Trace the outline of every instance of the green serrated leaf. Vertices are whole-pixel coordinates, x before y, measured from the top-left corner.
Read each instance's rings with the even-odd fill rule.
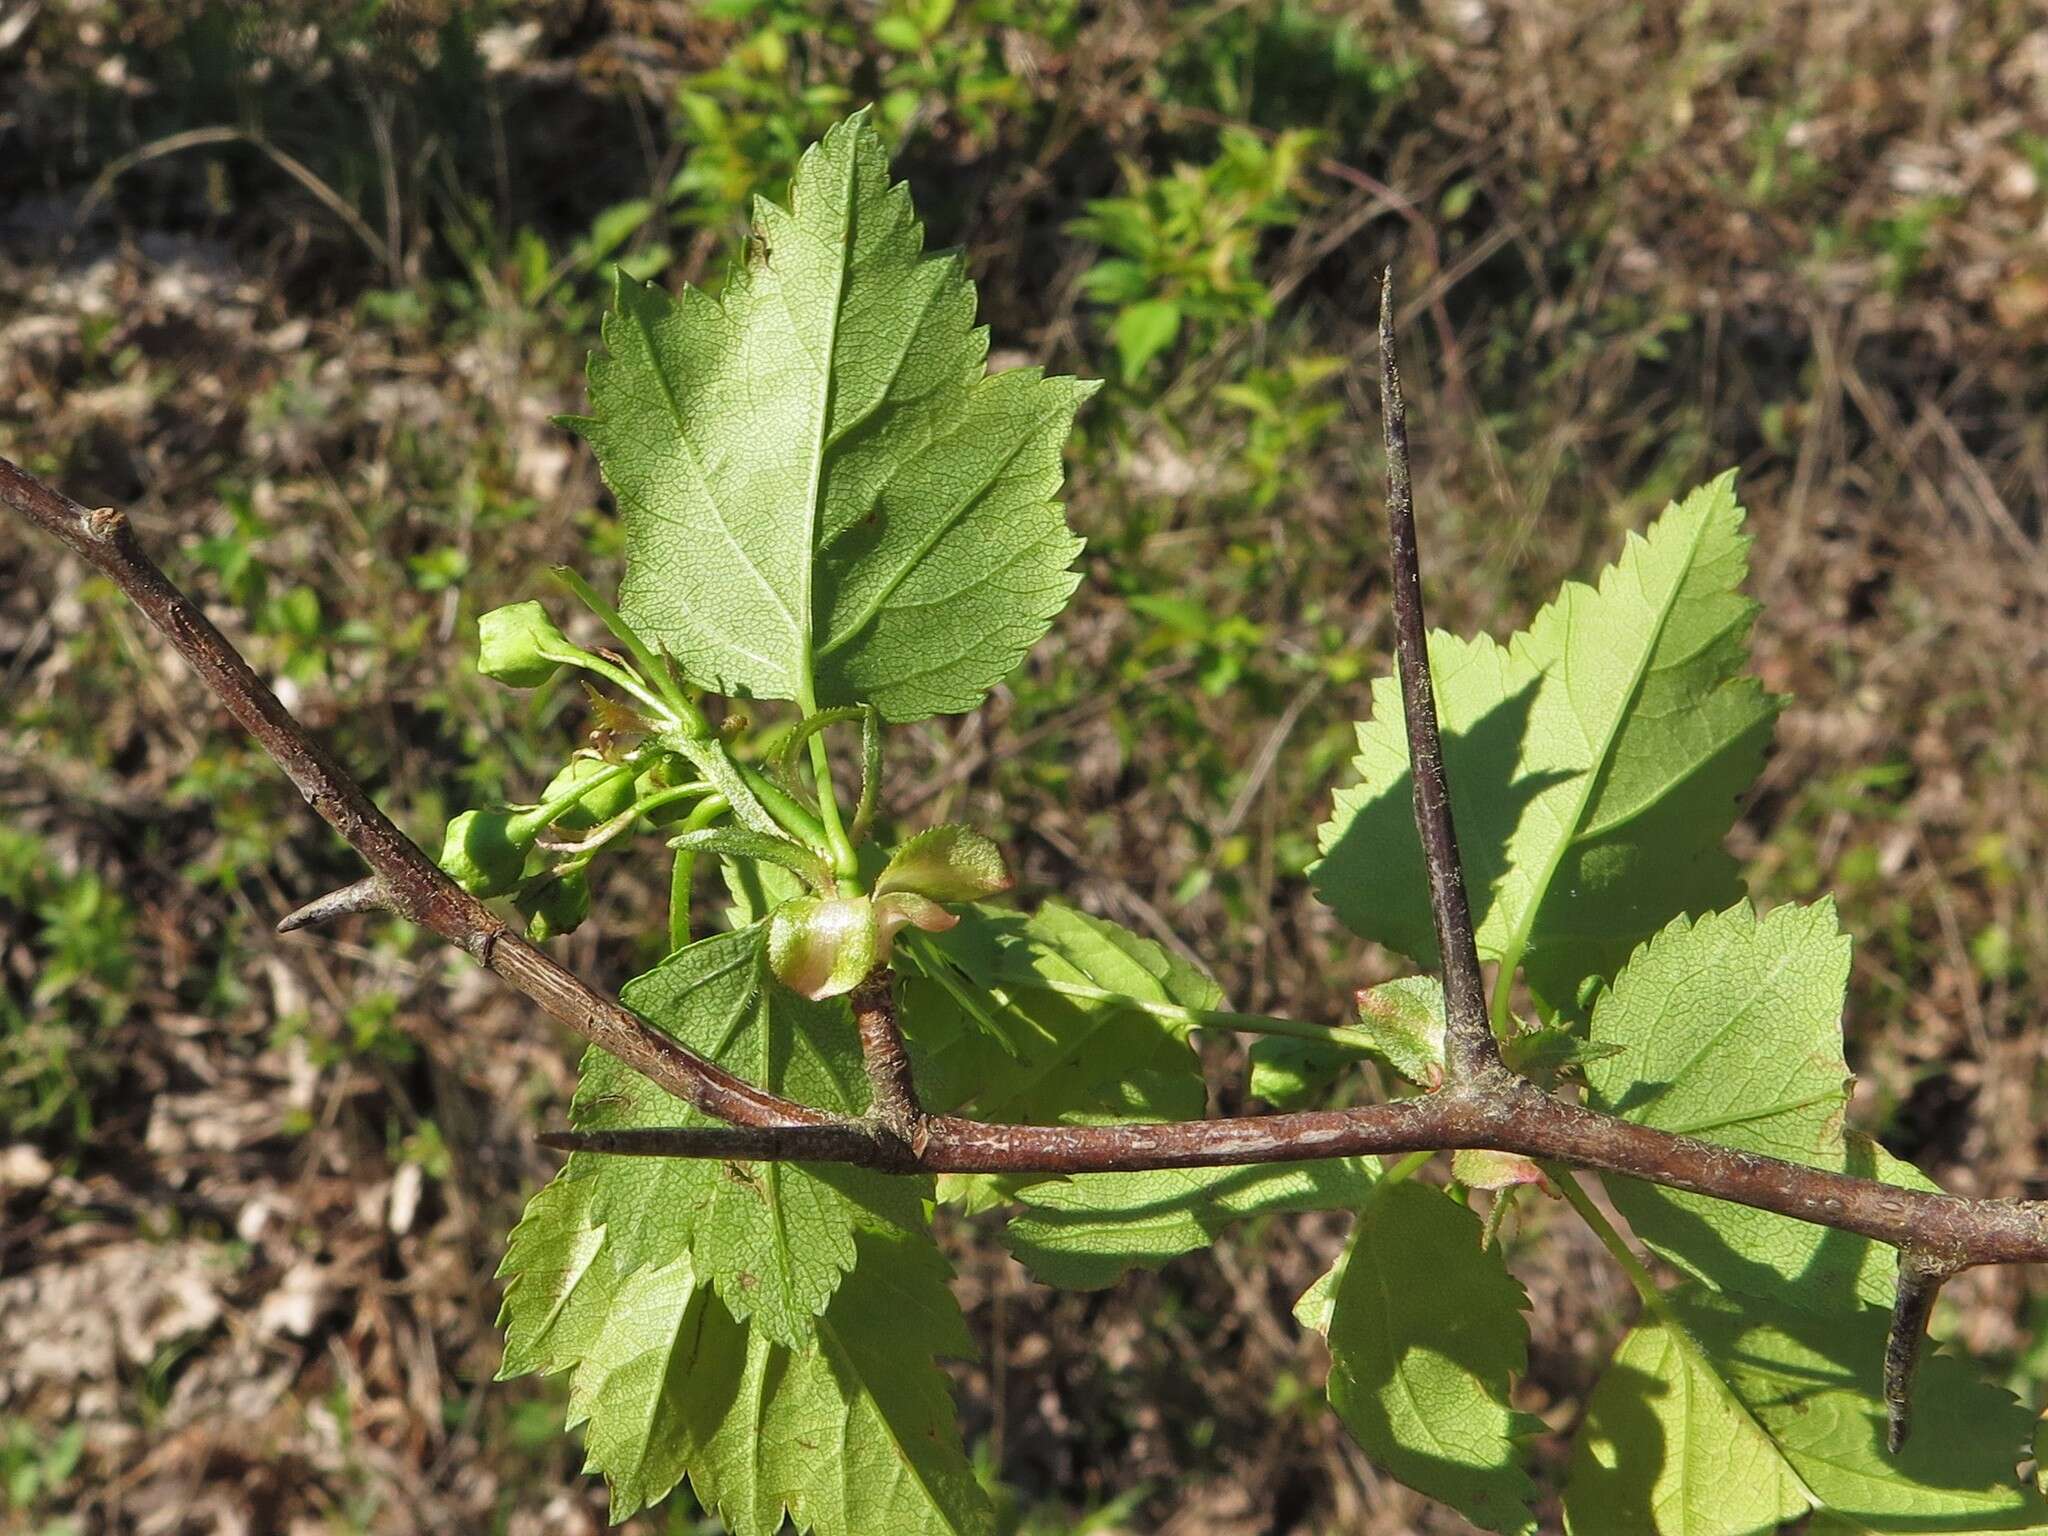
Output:
[[[1452,1174],[1454,1181],[1467,1188],[1496,1191],[1527,1185],[1544,1186],[1546,1182],[1540,1167],[1530,1158],[1517,1154],[1482,1149],[1461,1149],[1453,1153]]]
[[[627,567],[619,607],[636,630],[665,646],[698,685],[818,707],[871,702],[893,722],[974,708],[1044,632],[1079,580],[1070,567],[1080,548],[1058,505],[1062,446],[1076,410],[1095,386],[1028,368],[986,375],[987,330],[974,327],[975,294],[956,255],[926,256],[907,186],[890,184],[885,148],[860,113],[803,155],[786,209],[758,200],[749,257],[715,299],[689,288],[679,299],[622,279],[589,372],[593,417],[574,423],[592,443],[626,525]]]
[[[924,1103],[934,1110],[970,1109],[977,1118],[998,1122],[1044,1124],[1197,1117],[1206,1109],[1206,1091],[1185,1021],[1170,1016],[1178,1009],[1215,1008],[1221,990],[1186,962],[1117,925],[1049,902],[1034,916],[984,907],[964,908],[960,924],[941,935],[918,935],[907,947],[915,972],[902,978],[900,1011]],[[948,1175],[939,1182],[941,1196],[983,1210],[1019,1188],[1019,1180]]]
[[[1217,1007],[1221,990],[1185,962],[1114,924],[1050,901],[1033,916],[979,906],[964,909],[962,922],[942,935],[920,936],[916,948],[928,961],[903,983],[903,1024],[916,1060],[971,1059],[974,1067],[935,1084],[934,1106],[970,1107],[979,1118],[1012,1123],[1050,1123],[1077,1116],[1100,1119],[1125,1111],[1185,1119],[1202,1113],[1207,1097],[1185,1023],[1142,1009],[1140,1003],[1199,1009]]]
[[[590,1219],[604,1225],[623,1270],[666,1265],[685,1255],[737,1319],[752,1320],[766,1338],[798,1349],[809,1346],[815,1321],[854,1262],[859,1231],[916,1229],[930,1182],[832,1165],[618,1157],[578,1154],[570,1159],[568,1175],[592,1181]],[[690,944],[624,988],[622,999],[659,1027],[752,1082],[816,1107],[852,1114],[865,1112],[869,1094],[850,1015],[843,1002],[812,1003],[768,980],[760,925]],[[588,1052],[570,1120],[578,1130],[715,1124],[600,1051]]]
[[[1442,1080],[1445,1021],[1442,984],[1433,977],[1404,977],[1360,992],[1356,996],[1358,1031],[1372,1038],[1370,1047],[1270,1036],[1256,1040],[1250,1050],[1250,1091],[1284,1112],[1320,1102],[1339,1078],[1356,1067],[1362,1057],[1376,1058],[1416,1085],[1434,1089]]]
[[[1924,1359],[1916,1386],[1915,1434],[1896,1457],[1885,1450],[1885,1413],[1878,1382],[1887,1322],[1884,1311],[1849,1307],[1821,1313],[1747,1297],[1740,1303],[1690,1283],[1660,1297],[1659,1317],[1640,1326],[1626,1339],[1590,1401],[1574,1450],[1565,1502],[1570,1529],[1581,1536],[1620,1531],[1729,1536],[1769,1532],[1810,1508],[1832,1512],[1834,1527],[1864,1531],[2013,1530],[2041,1520],[2048,1508],[2018,1477],[2014,1466],[2027,1451],[2033,1417],[2008,1394],[1977,1379],[1965,1363],[1936,1351]]]
[[[1620,1054],[1621,1047],[1612,1042],[1595,1042],[1584,1039],[1572,1029],[1564,1026],[1538,1026],[1503,1038],[1501,1044],[1503,1060],[1511,1071],[1531,1079],[1547,1089],[1554,1087],[1564,1074],[1583,1071],[1589,1063]]]
[[[1157,1268],[1179,1255],[1211,1245],[1229,1224],[1263,1214],[1352,1208],[1363,1200],[1378,1172],[1376,1159],[1346,1159],[1306,1163],[1082,1175],[1032,1186],[1019,1194],[1026,1211],[1012,1218],[1003,1235],[1005,1245],[1043,1284],[1089,1290],[1113,1284],[1134,1267]]]
[[[1483,1247],[1479,1217],[1438,1190],[1406,1181],[1380,1185],[1363,1207],[1338,1267],[1304,1295],[1295,1312],[1300,1322],[1325,1334],[1331,1353],[1330,1401],[1374,1463],[1413,1488],[1449,1504],[1484,1529],[1521,1535],[1537,1529],[1528,1505],[1536,1489],[1523,1464],[1521,1442],[1542,1425],[1508,1406],[1509,1381],[1527,1367],[1526,1295],[1505,1268],[1498,1247]]]
[[[1924,1189],[1935,1187],[1914,1169],[1843,1129],[1851,1078],[1842,1053],[1841,1016],[1850,963],[1850,940],[1840,929],[1831,901],[1809,907],[1781,906],[1760,920],[1746,903],[1692,922],[1678,918],[1639,949],[1596,1003],[1591,1026],[1592,1043],[1621,1049],[1585,1067],[1590,1104],[1633,1121],[1766,1155]],[[1639,1238],[1679,1268],[1721,1289],[1769,1297],[1796,1283],[1817,1307],[1860,1300],[1888,1307],[1895,1288],[1894,1250],[1846,1233],[1707,1198],[1613,1177],[1607,1181],[1615,1203]]]
[[[1287,1037],[1265,1036],[1254,1041],[1249,1050],[1249,1091],[1281,1112],[1310,1107],[1323,1101],[1344,1071],[1355,1068],[1359,1054],[1316,1042]]]
[[[917,894],[944,903],[975,901],[1005,891],[1014,883],[999,847],[992,840],[962,825],[941,825],[912,836],[893,854],[874,887],[877,896],[901,892]]]
[[[717,1512],[735,1536],[771,1536],[789,1518],[818,1536],[863,1536],[885,1530],[915,1536],[980,1536],[992,1528],[991,1511],[961,1447],[938,1354],[971,1356],[971,1343],[947,1283],[947,1266],[924,1232],[861,1232],[857,1268],[818,1320],[815,1347],[794,1353],[732,1316],[686,1256],[622,1271],[624,1251],[590,1215],[594,1179],[565,1174],[536,1196],[512,1238],[501,1274],[509,1277],[501,1320],[508,1338],[501,1377],[571,1370],[570,1425],[584,1424],[588,1469],[607,1476],[615,1522],[659,1501],[687,1474],[701,1503]]]
[[[1508,645],[1435,633],[1428,647],[1481,955],[1523,968],[1534,990],[1552,1007],[1570,1007],[1583,978],[1612,974],[1635,944],[1675,915],[1723,907],[1741,893],[1736,867],[1721,846],[1740,795],[1759,767],[1777,706],[1742,670],[1754,605],[1739,594],[1748,548],[1729,475],[1675,504],[1601,576],[1597,590],[1572,582]],[[1421,851],[1413,828],[1410,780],[1398,685],[1390,676],[1374,684],[1372,719],[1359,727],[1358,786],[1338,793],[1335,815],[1321,830],[1315,888],[1353,930],[1434,967],[1436,956]]]
[[[1419,1086],[1434,1089],[1442,1083],[1446,1018],[1442,983],[1434,977],[1404,977],[1360,992],[1355,1000],[1359,1027],[1373,1037],[1375,1052],[1406,1079]]]
[[[604,1232],[588,1215],[595,1181],[559,1176],[534,1195],[512,1233],[498,1275],[507,1280],[499,1321],[507,1336],[498,1378],[503,1380],[534,1372],[551,1374],[572,1368],[591,1348],[603,1328],[614,1285],[614,1258],[604,1253]]]

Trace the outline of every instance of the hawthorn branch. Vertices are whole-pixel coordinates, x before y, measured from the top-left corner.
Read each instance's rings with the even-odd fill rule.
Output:
[[[1449,1085],[1505,1082],[1507,1075],[1490,1022],[1455,829],[1427,649],[1403,393],[1396,358],[1392,266],[1383,275],[1379,332],[1387,477],[1387,505],[1396,657],[1402,692],[1413,787],[1414,816],[1423,852],[1446,1002],[1445,1077]]]
[[[84,508],[0,457],[0,502],[75,551],[121,587],[371,870],[370,877],[288,916],[285,928],[381,906],[450,940],[566,1026],[723,1125],[689,1129],[547,1134],[543,1143],[568,1152],[838,1162],[900,1173],[979,1172],[1059,1174],[1221,1166],[1470,1148],[1516,1153],[1722,1199],[1888,1243],[1901,1250],[1901,1281],[1885,1371],[1893,1441],[1903,1441],[1911,1370],[1935,1291],[1946,1276],[1973,1265],[2048,1262],[2048,1202],[1977,1199],[1920,1191],[1744,1152],[1629,1122],[1545,1093],[1502,1067],[1489,1030],[1482,1041],[1467,1027],[1455,1043],[1470,1069],[1432,1095],[1346,1109],[1186,1122],[1072,1126],[1001,1125],[917,1112],[887,976],[863,983],[860,1026],[878,1106],[901,1093],[896,1107],[859,1120],[801,1105],[739,1079],[547,958],[448,877],[372,803],[352,777],[287,711],[236,650],[150,559],[119,511]],[[1403,668],[1411,742],[1417,773],[1418,830],[1431,857],[1432,896],[1449,987],[1478,977],[1425,666],[1409,689],[1409,667],[1424,656],[1404,452],[1399,496],[1391,494]],[[1390,469],[1400,398],[1389,368]]]
[[[1950,1271],[1975,1265],[2048,1261],[2048,1202],[1980,1199],[1916,1190],[1745,1152],[1591,1111],[1514,1079],[1505,1090],[1456,1088],[1377,1105],[1198,1121],[1059,1126],[993,1124],[945,1114],[924,1119],[920,1150],[881,1134],[854,1146],[835,1128],[792,1128],[777,1137],[785,1155],[803,1161],[843,1161],[891,1172],[1076,1174],[1228,1166],[1470,1148],[1513,1153],[1722,1199],[1916,1251],[1940,1252]],[[544,1143],[559,1150],[670,1157],[735,1156],[718,1128],[548,1133]]]
[[[315,902],[284,920],[292,928],[347,912],[383,907],[441,935],[540,1005],[550,1016],[604,1049],[675,1096],[724,1121],[760,1127],[835,1124],[839,1118],[763,1091],[684,1047],[613,998],[596,991],[510,930],[484,903],[455,884],[379,810],[344,767],[296,721],[246,661],[146,554],[124,515],[111,508],[87,509],[0,457],[0,501],[26,521],[58,539],[115,582],[190,664],[226,708],[296,785],[304,799],[369,864],[373,877]]]

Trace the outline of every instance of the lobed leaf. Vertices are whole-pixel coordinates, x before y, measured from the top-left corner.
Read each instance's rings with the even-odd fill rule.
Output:
[[[663,1499],[686,1474],[702,1504],[715,1511],[736,1536],[769,1536],[789,1520],[818,1536],[864,1536],[883,1530],[911,1536],[980,1536],[992,1529],[992,1513],[961,1446],[939,1354],[971,1356],[972,1346],[947,1284],[948,1267],[923,1231],[861,1232],[857,1267],[817,1321],[814,1346],[795,1352],[731,1314],[685,1253],[663,1264],[637,1265],[592,1214],[593,1179],[564,1174],[537,1195],[513,1235],[500,1274],[508,1278],[501,1321],[508,1335],[501,1379],[533,1371],[571,1373],[569,1421],[584,1426],[588,1469],[605,1474],[615,1522]]]
[[[987,330],[974,327],[975,293],[956,255],[927,256],[907,186],[890,182],[885,148],[864,114],[855,114],[802,156],[787,210],[758,199],[749,254],[715,299],[692,287],[677,298],[622,278],[589,371],[592,417],[571,423],[590,440],[625,523],[628,562],[619,607],[634,630],[672,654],[693,682],[719,691],[799,701],[807,708],[870,703],[893,722],[974,708],[1044,632],[1079,580],[1070,567],[1080,548],[1057,503],[1064,438],[1092,385],[1027,368],[987,375]]]
[[[714,1288],[728,1310],[775,1342],[800,1350],[813,1342],[815,1321],[855,1262],[857,1233],[917,1230],[929,1181],[833,1165],[575,1155],[565,1176],[591,1182],[591,1219],[605,1228],[622,1270],[667,1265],[687,1255],[698,1279]],[[688,945],[622,989],[623,1000],[665,1031],[748,1080],[806,1104],[856,1115],[867,1110],[869,1093],[850,1014],[843,1002],[813,1003],[768,980],[762,927],[757,925]],[[716,1124],[599,1050],[588,1051],[570,1119],[577,1130]]]
[[[1572,1006],[1584,978],[1610,976],[1632,946],[1678,913],[1718,909],[1741,893],[1735,865],[1719,844],[1760,761],[1777,708],[1754,680],[1740,675],[1754,606],[1736,590],[1747,571],[1741,512],[1727,474],[1668,509],[1644,537],[1630,535],[1620,560],[1601,574],[1597,589],[1572,582],[1506,645],[1433,633],[1428,648],[1481,956],[1524,968],[1532,988],[1553,1008]],[[1413,826],[1407,749],[1397,681],[1387,676],[1374,684],[1372,718],[1359,727],[1358,786],[1339,792],[1313,874],[1317,893],[1356,932],[1434,967],[1436,956],[1422,856]]]

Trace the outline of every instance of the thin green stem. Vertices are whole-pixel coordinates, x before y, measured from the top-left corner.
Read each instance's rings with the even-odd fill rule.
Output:
[[[1513,983],[1520,957],[1520,950],[1518,946],[1513,953],[1503,956],[1498,968],[1490,1007],[1491,1027],[1497,1037],[1508,1032],[1512,1020],[1511,997]]]
[[[540,846],[552,852],[582,855],[597,852],[628,830],[642,817],[653,811],[682,800],[702,797],[712,792],[712,785],[699,781],[657,792],[642,799],[592,829],[582,839],[558,843],[543,842]]]
[[[711,734],[709,723],[699,707],[682,691],[671,669],[660,660],[614,608],[601,597],[576,571],[564,565],[553,568],[553,575],[600,618],[652,681],[662,698],[656,699],[618,675],[605,673],[673,720],[686,734],[701,738]]]
[[[1540,1165],[1545,1175],[1560,1191],[1567,1202],[1586,1223],[1627,1276],[1645,1307],[1665,1323],[1683,1333],[1682,1327],[1647,1267],[1578,1182],[1571,1170],[1560,1164],[1545,1162]]]
[[[687,849],[676,851],[672,867],[668,929],[669,952],[673,953],[691,942],[690,903],[697,854]],[[725,796],[714,793],[703,800],[684,821],[679,834],[704,829],[730,808]]]
[[[637,771],[633,762],[613,766],[605,772],[581,781],[554,797],[514,817],[510,830],[517,839],[540,832],[574,806],[599,789]]]
[[[797,799],[752,765],[728,758],[762,807],[785,835],[829,857],[834,853],[826,826]]]
[[[1386,1188],[1409,1179],[1437,1154],[1433,1151],[1417,1151],[1406,1156],[1392,1168],[1385,1171],[1375,1188]]]
[[[824,849],[842,881],[856,881],[858,873],[857,855],[846,833],[837,801],[830,760],[822,729],[811,731],[808,740],[815,781],[816,794],[825,842]],[[808,661],[798,705],[806,721],[819,713],[809,674]]]
[[[811,738],[834,724],[861,719],[864,711],[856,706],[842,706],[818,711],[791,724],[778,737],[773,749],[774,775],[777,780],[794,788],[797,783],[794,771],[795,755]]]
[[[850,839],[857,845],[867,836],[877,807],[881,772],[881,740],[879,711],[870,703],[862,710],[862,758],[861,787],[855,814],[849,832]]]
[[[653,711],[657,717],[665,721],[675,721],[675,714],[670,702],[648,689],[632,673],[586,651],[574,664],[615,684]]]

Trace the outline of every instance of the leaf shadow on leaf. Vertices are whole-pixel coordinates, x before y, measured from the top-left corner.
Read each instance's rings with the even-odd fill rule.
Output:
[[[1734,1369],[1768,1375],[1781,1384],[1774,1402],[1766,1406],[1751,1398],[1751,1409],[1763,1408],[1775,1418],[1810,1418],[1836,1411],[1834,1397],[1853,1392],[1862,1411],[1855,1438],[1825,1459],[1846,1469],[1858,1460],[1886,1470],[1891,1479],[1931,1490],[1978,1494],[1984,1486],[1982,1459],[1993,1458],[2018,1499],[2024,1492],[2016,1469],[2023,1450],[2018,1434],[2002,1454],[1985,1442],[1983,1423],[1942,1422],[1944,1415],[1931,1414],[1896,1455],[1885,1450],[1886,1419],[1880,1378],[1889,1315],[1871,1307],[1825,1315],[1794,1306],[1733,1308],[1724,1303],[1710,1314],[1698,1306],[1686,1308],[1687,1325],[1720,1361]],[[1983,1531],[1988,1525],[1982,1509],[1952,1514],[1909,1515],[1877,1504],[1868,1507],[1818,1487],[1838,1512],[1879,1521],[1887,1531]],[[1750,1328],[1756,1323],[1825,1359],[1824,1366],[1799,1368],[1784,1361],[1781,1351],[1762,1351],[1750,1342]],[[1931,1353],[1925,1364],[1928,1390],[1942,1377],[1958,1377],[1974,1385],[1974,1374],[1966,1361]],[[2031,1499],[2027,1518],[2040,1517],[2039,1499]]]
[[[1492,1465],[1432,1455],[1403,1440],[1381,1400],[1394,1386],[1397,1370],[1408,1366],[1405,1353],[1400,1360],[1374,1372],[1346,1371],[1355,1389],[1343,1413],[1356,1440],[1402,1482],[1434,1497],[1449,1500],[1478,1525],[1491,1530],[1520,1530],[1525,1512],[1522,1500],[1529,1479],[1519,1460],[1511,1454]],[[1463,1372],[1483,1381],[1496,1365],[1453,1329],[1433,1339],[1430,1348]],[[1542,1432],[1542,1423],[1530,1417],[1515,1438],[1524,1439]],[[1399,1445],[1398,1454],[1387,1448]]]
[[[1484,1529],[1513,1532],[1534,1531],[1526,1503],[1535,1491],[1520,1452],[1527,1440],[1545,1429],[1540,1419],[1507,1409],[1506,1379],[1525,1370],[1525,1293],[1494,1252],[1489,1268],[1472,1262],[1458,1283],[1433,1283],[1428,1271],[1446,1260],[1478,1259],[1463,1246],[1478,1239],[1478,1218],[1437,1190],[1411,1183],[1381,1190],[1361,1214],[1354,1245],[1337,1278],[1329,1324],[1332,1360],[1329,1395],[1353,1436],[1373,1459],[1403,1483],[1451,1504]],[[1504,1435],[1489,1427],[1470,1433],[1460,1421],[1482,1399],[1493,1399],[1505,1413]],[[1389,1410],[1389,1403],[1403,1403],[1444,1454],[1430,1452]],[[1345,1314],[1374,1319],[1373,1324],[1345,1345]],[[1438,1361],[1459,1373],[1453,1382]]]
[[[1426,865],[1414,823],[1412,767],[1368,800],[1355,804],[1340,836],[1328,846],[1314,877],[1317,890],[1356,930],[1385,938],[1427,968],[1439,963],[1429,907]],[[1548,789],[1572,776],[1562,771],[1517,773],[1540,681],[1534,678],[1467,728],[1443,731],[1443,750],[1474,928],[1485,926],[1510,865],[1508,845],[1528,805]]]
[[[1621,1201],[1635,1235],[1672,1255],[1682,1256],[1686,1267],[1709,1278],[1715,1288],[1747,1296],[1784,1297],[1789,1285],[1797,1288],[1801,1305],[1813,1309],[1841,1308],[1854,1309],[1870,1303],[1857,1293],[1857,1280],[1875,1244],[1872,1240],[1832,1227],[1814,1226],[1818,1237],[1807,1263],[1797,1275],[1789,1277],[1767,1264],[1748,1257],[1699,1212],[1649,1185],[1611,1175],[1613,1185],[1626,1188]],[[1859,1178],[1880,1178],[1875,1142],[1853,1135],[1846,1138],[1844,1172]],[[1792,1222],[1794,1218],[1758,1215],[1758,1219]]]
[[[1654,1104],[1667,1095],[1676,1086],[1673,1082],[1642,1079],[1632,1083],[1625,1094],[1608,1108],[1608,1112],[1625,1117],[1633,1117],[1635,1112]]]
[[[1099,1289],[1118,1283],[1131,1268],[1160,1266],[1200,1246],[1193,1233],[1212,1243],[1233,1224],[1261,1216],[1320,1208],[1339,1209],[1360,1199],[1364,1192],[1361,1173],[1346,1163],[1327,1161],[1253,1165],[1210,1170],[1189,1170],[1179,1175],[1082,1175],[1036,1191],[1002,1233],[1003,1244],[1038,1275],[1057,1274],[1044,1282],[1070,1289]],[[1056,1205],[1061,1188],[1085,1187],[1088,1180],[1106,1180],[1113,1189],[1143,1188],[1147,1180],[1160,1185],[1158,1194],[1120,1203]],[[1299,1179],[1304,1187],[1250,1205],[1232,1201],[1261,1195],[1268,1185]],[[1099,1248],[1085,1240],[1088,1233],[1111,1232],[1113,1241]]]
[[[922,1204],[931,1198],[933,1181],[929,1174],[888,1175],[843,1164],[796,1164],[826,1185],[838,1192],[855,1210],[870,1219],[858,1226],[884,1230],[914,1228],[922,1225]]]
[[[1013,1001],[1001,1004],[985,994],[985,977],[1003,985],[1030,975],[1032,920],[1023,912],[981,908],[972,920],[930,940],[929,947],[953,963],[960,990],[982,994],[981,1016],[994,1031],[966,1015],[944,993],[911,986],[901,1020],[914,1062],[948,1048],[967,1051],[982,1065],[976,1078],[954,1082],[935,1073],[932,1088],[944,1096],[926,1107],[948,1111],[968,1106],[978,1117],[998,1123],[1095,1118],[1191,1119],[1206,1111],[1206,1092],[1184,1030],[1133,1007],[1022,987]],[[1115,979],[1091,974],[1063,955],[1077,980],[1099,985]],[[1158,978],[1145,977],[1147,988],[1163,999],[1168,993]]]
[[[1612,1451],[1594,1459],[1582,1437],[1573,1459],[1572,1489],[1600,1513],[1601,1529],[1668,1530],[1673,1501],[1721,1500],[1715,1487],[1687,1481],[1741,1471],[1751,1482],[1766,1475],[1763,1456],[1809,1498],[1856,1530],[1975,1533],[2038,1528],[2047,1508],[2017,1472],[2030,1419],[2026,1409],[1978,1377],[1967,1362],[1938,1352],[1927,1357],[1917,1395],[1923,1399],[1918,1431],[1899,1455],[1884,1449],[1885,1415],[1879,1380],[1888,1316],[1881,1309],[1848,1305],[1823,1313],[1777,1300],[1731,1299],[1688,1283],[1666,1294],[1682,1335],[1666,1327],[1665,1336],[1682,1355],[1686,1400],[1671,1403],[1675,1379],[1616,1362],[1593,1396],[1600,1438]],[[1724,1391],[1734,1392],[1740,1414],[1762,1436],[1749,1451],[1711,1435],[1667,1447],[1666,1421],[1688,1423],[1694,1391]],[[1779,1520],[1752,1510],[1753,1524],[1716,1523],[1725,1536],[1759,1536],[1780,1528]],[[1700,1457],[1719,1471],[1701,1473]]]
[[[1575,1451],[1572,1477],[1575,1485],[1588,1478],[1597,1480],[1600,1517],[1616,1530],[1655,1532],[1659,1530],[1660,1485],[1667,1464],[1667,1435],[1654,1405],[1675,1390],[1670,1383],[1652,1374],[1618,1362],[1609,1365],[1598,1383],[1600,1434],[1613,1459],[1592,1460],[1582,1441]],[[1775,1517],[1741,1536],[1766,1536],[1780,1528]]]

